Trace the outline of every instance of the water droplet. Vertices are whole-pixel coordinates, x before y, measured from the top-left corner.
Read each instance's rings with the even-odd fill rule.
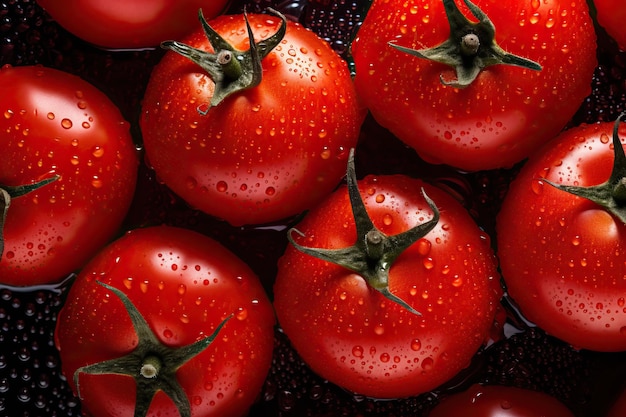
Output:
[[[81,100],[82,101],[78,101],[77,106],[79,108],[83,110],[87,108],[87,104],[86,102]]]
[[[502,409],[507,410],[512,408],[512,403],[506,400],[502,400],[501,404],[500,405]]]
[[[61,120],[61,125],[64,129],[68,129],[72,128],[73,124],[71,120],[66,118],[65,118]]]
[[[228,184],[224,181],[220,181],[216,183],[216,188],[218,192],[226,192],[228,189]]]
[[[384,327],[381,325],[376,325],[374,329],[374,333],[377,335],[383,335],[385,331]]]
[[[56,115],[52,112],[48,112],[50,113],[47,113],[47,118],[50,120],[54,120],[55,116]]]
[[[104,150],[103,148],[99,146],[95,146],[92,151],[92,155],[97,158],[99,158],[103,156],[104,154]]]
[[[173,337],[173,332],[169,329],[165,329],[163,332],[163,337],[167,339],[169,339]]]
[[[353,347],[352,352],[352,353],[355,357],[359,358],[363,357],[363,353],[364,351],[362,346],[357,345]]]
[[[375,201],[378,203],[381,203],[385,201],[385,195],[383,194],[379,194],[375,197]]]
[[[543,180],[533,179],[531,183],[531,188],[534,194],[539,195],[541,195],[543,191],[544,182],[542,181]]]
[[[12,110],[7,110],[4,112],[4,116],[6,119],[10,119],[13,115],[14,114]]]
[[[390,355],[387,353],[382,353],[380,356],[380,358],[381,362],[385,363],[389,362],[390,358]]]
[[[186,285],[182,284],[178,286],[178,294],[182,296],[183,295],[185,294],[187,289]]]
[[[267,187],[265,191],[266,195],[267,195],[271,196],[275,194],[275,188],[273,187]]]
[[[421,348],[422,347],[421,342],[419,339],[415,339],[411,341],[411,345],[410,346],[413,351],[419,351]]]
[[[70,160],[70,163],[73,165],[78,165],[79,163],[79,157],[77,155],[73,155]]]
[[[95,188],[98,189],[102,187],[103,185],[103,181],[96,176],[94,176],[91,181],[91,185]]]
[[[428,270],[434,268],[434,261],[432,258],[428,257],[423,260],[423,266]]]
[[[197,187],[197,180],[193,177],[189,176],[188,178],[187,176],[185,183],[187,188],[191,190]]]
[[[248,316],[248,312],[247,309],[243,308],[239,308],[236,314],[236,318],[241,321],[246,320]]]
[[[427,372],[433,369],[434,361],[432,358],[428,357],[423,360],[421,364],[422,369]]]
[[[622,297],[617,300],[617,305],[620,307],[624,307],[626,303],[626,302],[625,298]]]
[[[424,238],[420,238],[417,242],[417,249],[420,255],[425,256],[429,254],[431,249],[432,245],[430,241]]]
[[[581,237],[577,235],[572,239],[571,244],[574,246],[579,246],[581,242]]]

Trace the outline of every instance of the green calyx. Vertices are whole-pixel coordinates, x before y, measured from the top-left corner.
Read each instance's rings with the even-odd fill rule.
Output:
[[[442,0],[450,27],[450,38],[438,46],[430,48],[417,50],[405,47],[389,42],[390,46],[408,54],[444,64],[455,68],[457,80],[444,80],[443,76],[439,76],[441,81],[445,85],[457,88],[464,88],[470,85],[484,68],[498,64],[512,65],[538,71],[543,68],[537,63],[522,57],[508,53],[498,46],[495,40],[495,26],[484,12],[469,0],[464,1],[478,22],[472,22],[463,15],[453,0]]]
[[[60,175],[55,175],[53,176],[32,184],[17,186],[0,186],[0,261],[4,251],[4,234],[3,232],[12,198],[20,197],[38,189],[58,179]]]
[[[215,84],[215,89],[207,110],[198,109],[199,114],[206,115],[211,108],[218,105],[227,97],[237,92],[257,86],[262,81],[262,71],[261,60],[282,41],[285,35],[287,22],[286,17],[276,10],[269,8],[268,10],[282,20],[281,25],[276,33],[266,39],[259,42],[254,42],[254,37],[245,11],[244,17],[248,35],[250,48],[246,51],[237,50],[209,25],[200,10],[199,18],[206,36],[215,52],[211,53],[176,41],[166,41],[161,43],[162,48],[171,50],[189,59],[204,69]]]
[[[79,375],[84,374],[98,375],[109,374],[126,375],[134,378],[137,392],[134,417],[145,417],[148,412],[151,402],[158,391],[162,391],[175,403],[181,417],[191,417],[191,408],[189,400],[176,376],[177,370],[191,359],[205,350],[215,339],[220,331],[232,316],[228,317],[220,323],[212,334],[189,345],[178,347],[169,347],[160,342],[152,331],[144,318],[124,293],[116,288],[101,282],[96,282],[114,293],[122,302],[129,315],[138,339],[138,343],[134,350],[127,355],[81,367],[76,370],[73,377],[77,390],[77,394],[80,398]]]
[[[311,248],[302,246],[295,242],[292,236],[292,231],[302,235],[297,229],[291,229],[288,234],[289,241],[297,249],[306,254],[341,266],[362,276],[367,282],[370,287],[378,291],[388,299],[400,305],[415,315],[422,315],[407,303],[389,290],[389,272],[394,262],[402,252],[433,229],[439,221],[439,211],[434,203],[422,189],[422,194],[433,212],[433,218],[427,222],[416,226],[400,234],[388,236],[375,227],[367,212],[359,191],[356,176],[354,162],[354,150],[352,149],[349,156],[347,174],[347,186],[353,214],[356,226],[357,237],[354,245],[346,248],[336,249]]]
[[[606,182],[593,186],[577,186],[557,184],[546,179],[541,179],[546,183],[558,189],[580,197],[585,198],[599,205],[615,216],[626,225],[626,157],[618,133],[620,123],[626,116],[626,111],[617,118],[614,125],[612,142],[614,153],[614,161],[612,171],[610,177]]]

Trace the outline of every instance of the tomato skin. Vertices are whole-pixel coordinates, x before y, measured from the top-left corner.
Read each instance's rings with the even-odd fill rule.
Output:
[[[203,117],[196,109],[209,103],[215,85],[199,66],[173,52],[167,54],[153,72],[144,98],[141,125],[148,159],[161,180],[192,206],[235,225],[268,223],[295,215],[315,204],[336,187],[344,174],[349,149],[355,146],[365,113],[358,103],[346,63],[318,36],[298,24],[289,21],[284,41],[263,60],[263,79],[257,87],[239,92],[212,109]],[[249,48],[243,16],[219,16],[208,24],[241,51]],[[248,15],[255,36],[266,38],[275,33],[279,26],[280,19],[267,15]],[[212,52],[204,34],[200,30],[182,42]]]
[[[483,386],[476,384],[465,391],[446,398],[427,416],[432,417],[446,417],[460,415],[468,417],[575,417],[572,412],[555,398],[543,393],[515,387],[488,385]]]
[[[433,215],[419,190],[422,186],[441,212],[440,221],[431,232],[411,246],[397,258],[390,270],[389,290],[424,315],[417,316],[370,288],[362,277],[343,268],[301,253],[290,245],[281,259],[274,289],[274,305],[279,323],[301,357],[315,372],[350,391],[377,398],[395,398],[415,395],[432,389],[449,379],[470,363],[471,358],[487,338],[498,304],[500,289],[495,259],[487,236],[478,229],[462,206],[446,193],[419,180],[398,176],[369,176],[358,182],[362,197],[374,225],[388,236],[405,231],[430,219]],[[302,246],[325,248],[341,248],[353,245],[356,233],[346,188],[342,187],[311,212],[295,227],[307,237],[293,236]]]
[[[122,290],[142,314],[157,337],[168,346],[184,346],[211,334],[224,319],[233,314],[209,347],[180,368],[176,375],[189,398],[194,416],[244,416],[257,396],[268,372],[272,356],[274,316],[270,303],[259,281],[250,268],[216,241],[190,230],[164,226],[156,226],[129,232],[101,252],[79,275],[69,291],[67,301],[59,315],[54,341],[60,351],[64,374],[76,393],[72,376],[78,367],[127,354],[137,345],[137,338],[126,311],[120,302],[95,281],[101,281]],[[132,378],[116,375],[80,375],[80,382],[83,405],[94,416],[132,416],[135,404],[135,384]],[[147,416],[177,415],[174,403],[162,393],[157,393]]]
[[[117,0],[105,2],[97,0],[67,0],[60,2],[53,0],[36,0],[40,5],[64,28],[81,39],[102,47],[116,49],[133,49],[158,46],[162,41],[181,38],[190,32],[190,28],[194,28],[198,21],[198,10],[202,9],[206,17],[218,16],[226,7],[229,0],[213,0],[209,1],[195,0]]]
[[[626,10],[622,1],[618,0],[594,0],[593,3],[595,6],[597,14],[597,21],[618,44],[622,50],[626,49],[626,29],[624,26],[624,21],[626,21]]]
[[[56,70],[37,66],[17,67],[4,66],[0,71],[0,92],[3,116],[0,120],[0,130],[4,132],[0,146],[0,185],[11,186],[30,184],[57,174],[59,179],[35,191],[11,201],[4,229],[5,244],[4,255],[0,263],[0,281],[5,284],[21,286],[58,282],[80,267],[117,233],[132,200],[136,181],[138,162],[128,123],[123,118],[116,106],[100,91],[78,77]]]
[[[601,123],[592,125],[583,125],[566,131],[532,156],[512,183],[497,219],[498,254],[501,262],[502,273],[510,295],[527,318],[549,333],[579,348],[601,351],[626,351],[626,311],[624,301],[626,290],[626,266],[622,259],[626,244],[626,225],[593,202],[557,189],[541,181],[545,178],[559,184],[576,184],[582,186],[601,184],[609,178],[614,157],[611,142],[613,123]],[[619,133],[623,144],[626,129],[620,125]]]
[[[469,87],[461,89],[441,85],[440,74],[446,79],[455,78],[453,70],[444,65],[408,55],[388,46],[388,42],[415,49],[433,47],[446,40],[450,32],[441,0],[412,0],[408,1],[374,1],[353,45],[353,55],[356,67],[355,85],[358,93],[377,121],[418,152],[423,159],[435,164],[447,164],[466,171],[476,171],[510,166],[526,157],[541,144],[557,135],[574,114],[583,100],[590,92],[590,83],[596,64],[596,38],[585,0],[566,1],[552,0],[542,2],[483,0],[473,2],[489,16],[496,28],[496,41],[505,51],[536,61],[544,68],[539,72],[506,65],[495,65],[484,69]],[[471,16],[463,2],[455,1],[466,16]]]

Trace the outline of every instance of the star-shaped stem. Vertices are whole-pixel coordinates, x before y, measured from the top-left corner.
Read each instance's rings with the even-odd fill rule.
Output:
[[[478,22],[472,22],[465,17],[459,9],[454,0],[442,0],[450,27],[450,38],[438,46],[430,48],[417,50],[405,47],[389,42],[389,45],[405,53],[448,65],[456,69],[457,80],[444,80],[443,76],[439,76],[442,83],[456,88],[463,88],[469,86],[483,69],[491,65],[502,64],[517,66],[539,71],[543,68],[537,63],[528,59],[508,53],[498,46],[495,40],[495,26],[484,12],[469,0],[464,1]]]
[[[617,118],[614,125],[612,142],[614,153],[614,161],[612,171],[608,180],[604,183],[593,186],[578,186],[558,184],[544,178],[542,181],[561,190],[577,196],[585,198],[601,206],[626,224],[626,157],[618,133],[620,123],[626,116],[626,111]]]
[[[32,184],[17,186],[0,186],[0,258],[1,260],[4,250],[4,234],[3,232],[12,198],[16,198],[22,196],[38,189],[58,179],[60,175],[55,175]]]
[[[212,334],[193,343],[182,347],[170,347],[163,344],[153,333],[145,319],[123,292],[116,288],[98,281],[98,283],[112,292],[121,300],[130,318],[138,338],[138,343],[134,350],[127,355],[81,367],[76,370],[73,377],[77,390],[77,394],[80,398],[80,391],[79,378],[80,374],[91,374],[95,375],[112,374],[125,375],[133,377],[136,383],[136,401],[134,417],[143,417],[147,415],[151,402],[158,391],[162,391],[171,398],[178,410],[181,417],[191,417],[191,408],[188,398],[176,377],[177,370],[191,359],[205,350],[214,340],[222,328],[232,316],[228,317],[220,323]]]
[[[434,203],[422,189],[422,194],[433,212],[433,218],[427,222],[416,226],[400,234],[388,236],[375,227],[367,212],[359,191],[356,176],[354,162],[354,149],[352,149],[349,156],[347,174],[347,186],[355,223],[357,236],[355,244],[346,248],[336,249],[311,248],[302,246],[295,242],[292,236],[292,231],[302,235],[297,229],[291,229],[288,234],[289,241],[297,249],[306,254],[344,267],[362,276],[372,288],[380,292],[388,299],[400,305],[417,316],[422,314],[389,290],[389,272],[393,263],[402,252],[433,229],[439,220],[439,211]]]
[[[218,105],[227,97],[237,92],[257,86],[262,81],[262,71],[261,60],[282,41],[285,35],[287,22],[286,17],[276,10],[269,8],[268,10],[280,18],[282,22],[276,33],[264,40],[256,42],[245,11],[244,18],[248,35],[250,48],[246,52],[236,49],[209,25],[203,15],[202,10],[199,11],[199,19],[208,40],[215,52],[211,53],[176,41],[165,41],[161,43],[161,47],[175,52],[189,59],[204,69],[215,84],[215,88],[207,110],[198,109],[198,113],[205,115],[213,107]]]

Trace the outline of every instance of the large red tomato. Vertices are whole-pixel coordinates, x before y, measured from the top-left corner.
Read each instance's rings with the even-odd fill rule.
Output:
[[[261,77],[258,85],[230,94],[215,106],[216,94],[215,84],[203,68],[177,53],[169,52],[154,70],[144,98],[141,125],[147,157],[160,179],[192,206],[235,225],[269,223],[297,214],[315,204],[336,187],[344,174],[348,150],[356,145],[364,113],[358,102],[346,63],[322,40],[312,32],[293,22],[286,23],[286,32],[281,41],[279,34],[285,23],[276,16],[256,14],[248,17],[258,52],[266,55],[259,64],[258,73],[244,73],[243,78]],[[208,23],[222,41],[213,41],[221,47],[215,52],[203,31],[197,32],[176,47],[209,63],[223,58],[237,56],[228,62],[249,62],[251,45],[243,15],[220,16]],[[227,76],[220,84],[220,92],[227,90],[242,79],[232,80]],[[278,39],[278,45],[270,51],[269,43]],[[234,49],[222,48],[224,41],[230,43]],[[202,50],[197,52],[184,45]]]
[[[450,417],[454,416],[473,417],[574,417],[573,413],[564,405],[556,399],[546,394],[516,387],[489,385],[482,386],[477,384],[472,386],[466,391],[446,397],[427,417]]]
[[[101,47],[122,49],[154,47],[169,39],[178,39],[190,33],[197,25],[199,8],[206,16],[213,17],[219,15],[226,7],[230,0],[110,0],[106,1],[96,0],[36,0],[40,5],[64,28],[78,37]]]
[[[320,248],[321,259],[290,245],[280,260],[274,291],[274,305],[281,327],[305,362],[319,375],[355,393],[378,398],[393,398],[411,396],[431,390],[449,379],[463,369],[488,337],[500,295],[499,277],[488,237],[477,227],[463,207],[448,194],[417,179],[397,175],[393,176],[371,176],[351,185],[353,196],[343,187],[306,215],[292,235],[294,244],[307,248]],[[355,208],[356,221],[350,199],[364,199],[364,209]],[[432,199],[427,201],[420,190]]]
[[[531,151],[558,134],[575,113],[582,101],[590,92],[590,83],[596,64],[596,39],[586,0],[507,1],[497,0],[480,0],[475,3],[487,16],[471,16],[469,1],[457,6],[458,0],[382,0],[374,1],[352,47],[356,70],[355,82],[358,93],[377,121],[403,141],[417,150],[418,154],[431,163],[446,164],[465,170],[481,170],[510,166],[528,156]],[[391,45],[412,49],[448,64],[452,67],[399,50]],[[542,66],[540,70],[526,61],[527,68],[509,64],[519,62],[519,56]],[[424,50],[438,46],[448,39],[444,46],[445,53],[429,54]],[[455,23],[452,36],[446,13],[451,14]],[[494,35],[498,47],[488,48]]]
[[[4,253],[0,262],[0,283],[21,286],[57,282],[79,268],[117,233],[131,202],[135,188],[138,162],[129,127],[117,108],[103,93],[78,77],[56,70],[37,66],[21,67],[4,67],[0,71],[0,132],[0,188],[25,186],[58,176],[56,180],[29,193],[10,200],[4,228]]]
[[[275,319],[271,305],[258,279],[248,266],[214,240],[190,230],[160,226],[131,231],[102,251],[80,273],[67,295],[67,300],[58,318],[55,339],[61,356],[63,371],[74,391],[82,400],[82,407],[92,416],[220,416],[243,416],[258,396],[271,362]]]
[[[503,276],[510,294],[525,316],[547,332],[577,347],[602,351],[626,351],[626,264],[623,259],[626,249],[626,227],[623,214],[623,180],[626,174],[626,162],[622,154],[614,154],[615,144],[620,152],[626,140],[626,130],[622,125],[612,141],[613,126],[610,122],[583,126],[568,130],[532,156],[511,185],[497,219],[497,236],[498,250]],[[602,188],[595,188],[594,196],[606,199],[602,204],[557,188],[549,183],[567,187],[589,187],[604,184]],[[612,172],[615,159],[620,161]]]

